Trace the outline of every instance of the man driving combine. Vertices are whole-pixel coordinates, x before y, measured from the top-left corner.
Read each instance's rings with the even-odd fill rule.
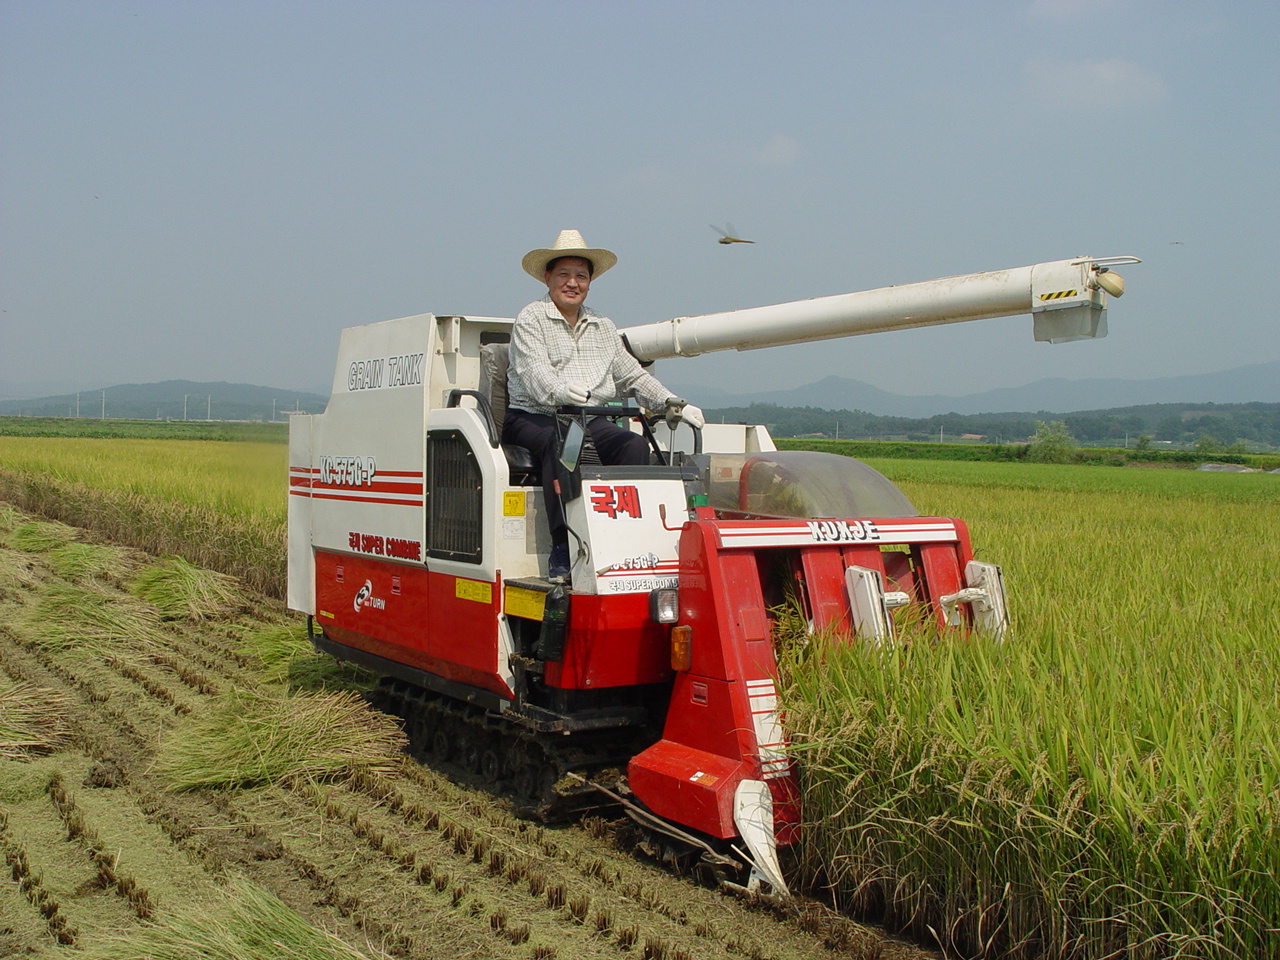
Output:
[[[512,330],[508,379],[509,402],[501,440],[528,448],[539,464],[551,534],[550,577],[565,577],[570,572],[568,538],[561,502],[555,488],[558,456],[554,416],[557,406],[601,404],[634,395],[644,408],[659,411],[673,395],[655,378],[646,372],[626,349],[613,322],[584,305],[591,281],[617,263],[616,255],[602,248],[589,248],[577,230],[562,230],[551,248],[532,249],[522,260],[523,270],[547,285],[547,296],[522,308]],[[619,427],[605,417],[592,417],[587,426],[603,464],[648,464],[649,448],[644,436]],[[697,429],[705,424],[701,409],[685,404],[682,418]]]

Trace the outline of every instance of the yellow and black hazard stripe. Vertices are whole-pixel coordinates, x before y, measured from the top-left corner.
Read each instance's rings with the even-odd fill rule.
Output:
[[[1078,295],[1078,289],[1067,290],[1042,294],[1039,297],[1040,301],[1047,301],[1073,297]]]

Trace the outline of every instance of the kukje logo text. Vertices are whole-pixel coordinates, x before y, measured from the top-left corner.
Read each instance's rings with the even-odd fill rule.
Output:
[[[816,520],[808,522],[809,531],[814,540],[820,542],[855,542],[876,541],[880,540],[880,532],[873,522],[858,520],[853,521],[837,520]]]

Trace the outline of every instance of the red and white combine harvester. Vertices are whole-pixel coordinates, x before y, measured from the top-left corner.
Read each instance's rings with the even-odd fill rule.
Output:
[[[748,869],[748,886],[786,893],[776,848],[791,841],[802,815],[777,697],[770,610],[787,598],[798,600],[813,629],[834,628],[870,643],[892,643],[895,617],[932,617],[939,626],[1002,635],[1007,622],[1000,568],[973,559],[966,527],[958,518],[922,517],[885,477],[855,460],[822,453],[777,451],[764,426],[708,424],[699,432],[680,422],[678,405],[647,418],[634,408],[566,408],[562,484],[573,557],[570,582],[547,579],[550,543],[539,477],[526,451],[500,445],[511,319],[423,314],[344,330],[327,411],[290,419],[289,606],[308,615],[317,648],[383,675],[382,700],[403,717],[414,748],[440,761],[455,762],[511,794],[519,809],[546,815],[614,797],[642,824],[710,864]],[[778,305],[674,320],[622,330],[630,350],[642,362],[732,348],[742,350],[1031,312],[1036,340],[1057,342],[1105,336],[1105,298],[1124,289],[1112,266],[1135,258],[1080,258]],[[581,445],[584,415],[621,415],[651,440],[649,466],[600,466]]]

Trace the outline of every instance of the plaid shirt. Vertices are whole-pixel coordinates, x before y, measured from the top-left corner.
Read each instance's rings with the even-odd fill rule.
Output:
[[[582,305],[577,323],[572,329],[548,296],[526,306],[518,315],[512,331],[508,380],[509,406],[534,413],[553,414],[557,406],[569,403],[566,391],[568,383],[584,383],[590,392],[592,403],[603,403],[633,395],[649,410],[661,410],[671,393],[655,378],[646,372],[627,350],[614,324],[607,318]]]

